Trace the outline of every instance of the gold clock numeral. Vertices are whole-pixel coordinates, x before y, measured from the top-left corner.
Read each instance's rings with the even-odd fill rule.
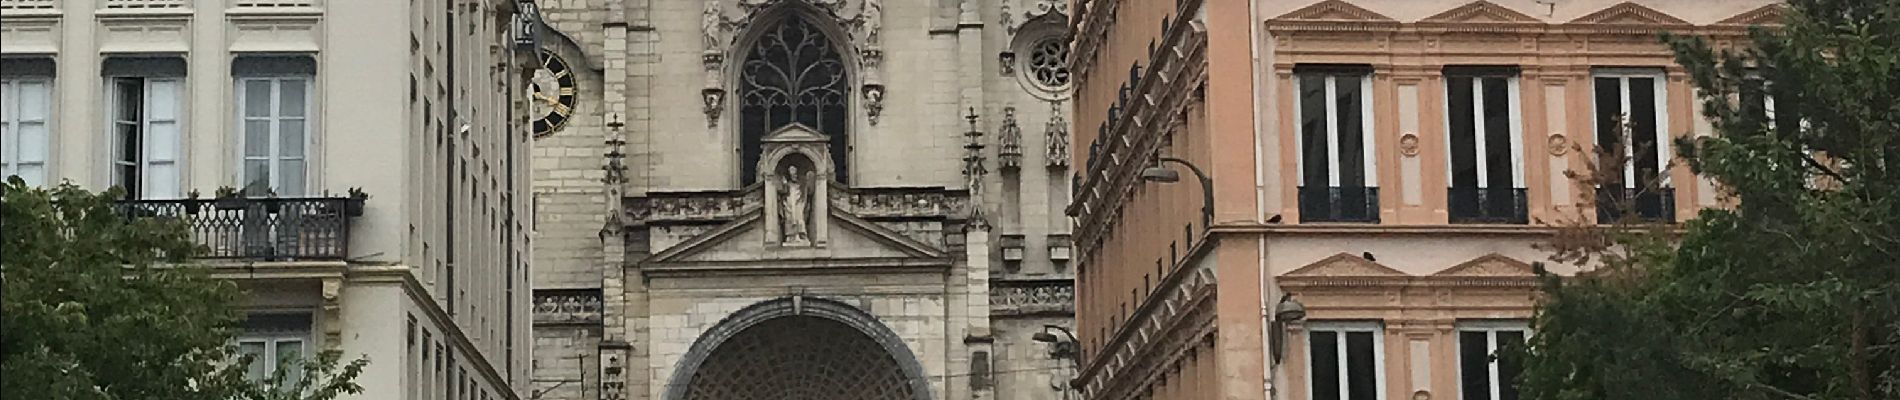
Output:
[[[576,92],[575,88],[571,87],[563,87],[559,89],[559,94],[565,96],[573,96]]]
[[[559,114],[566,115],[570,113],[571,109],[567,105],[559,103],[555,103],[551,105],[554,111]]]
[[[557,79],[565,77],[569,74],[568,70],[563,69],[563,70],[555,72],[552,76]]]

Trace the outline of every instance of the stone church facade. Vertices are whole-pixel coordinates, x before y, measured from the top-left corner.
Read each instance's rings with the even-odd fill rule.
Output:
[[[1031,340],[1044,331],[1066,342],[1073,315],[1068,218],[1062,212],[1069,199],[1067,4],[1053,0],[541,0],[543,64],[531,102],[541,131],[534,150],[535,343],[532,399],[750,399],[754,398],[945,399],[1046,399],[1067,397],[1075,364],[1052,344]]]

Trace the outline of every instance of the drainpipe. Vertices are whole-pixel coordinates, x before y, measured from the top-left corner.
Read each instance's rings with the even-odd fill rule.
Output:
[[[1264,161],[1262,137],[1266,126],[1263,110],[1268,100],[1262,93],[1262,59],[1264,50],[1262,46],[1259,12],[1257,2],[1248,1],[1249,12],[1247,20],[1250,44],[1252,94],[1254,98],[1253,139],[1253,158],[1255,171],[1256,211],[1253,218],[1256,223],[1263,223],[1267,211],[1266,194],[1267,171]],[[1271,353],[1273,332],[1270,320],[1270,299],[1277,297],[1272,294],[1271,275],[1267,260],[1266,234],[1256,237],[1259,274],[1260,316],[1262,327],[1262,350]],[[1263,385],[1264,397],[1268,400],[1277,398],[1274,376],[1277,366],[1270,355],[1263,354]]]

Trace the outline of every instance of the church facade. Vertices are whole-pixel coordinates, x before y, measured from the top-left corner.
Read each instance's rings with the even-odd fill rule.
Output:
[[[532,399],[735,399],[774,398],[955,399],[1044,399],[1069,397],[1074,368],[1069,222],[1063,211],[1069,200],[1067,4],[1053,0],[702,0],[541,0],[541,69],[523,100],[534,112],[534,354]]]

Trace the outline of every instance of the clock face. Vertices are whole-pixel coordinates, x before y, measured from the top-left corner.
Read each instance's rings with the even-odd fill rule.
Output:
[[[539,54],[542,67],[535,70],[529,86],[530,109],[534,132],[537,137],[547,136],[558,130],[570,120],[577,100],[576,80],[570,67],[566,62],[551,52],[543,50]]]

